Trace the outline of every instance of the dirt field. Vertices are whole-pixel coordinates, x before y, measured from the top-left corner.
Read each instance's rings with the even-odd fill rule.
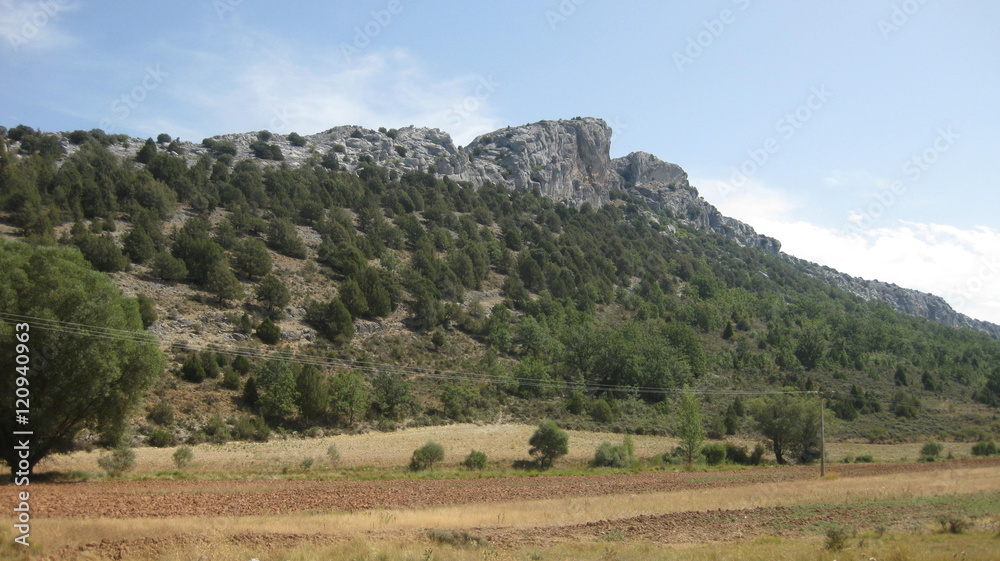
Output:
[[[966,559],[992,559],[1000,522],[1000,459],[964,459],[936,463],[830,464],[828,477],[819,479],[817,466],[793,466],[687,472],[670,470],[634,473],[425,479],[349,480],[295,480],[261,475],[243,480],[110,480],[31,484],[33,547],[28,551],[10,546],[11,517],[0,515],[0,559],[148,559],[153,560],[210,559],[374,559],[669,559],[674,549],[718,544],[723,554],[706,554],[706,559],[757,559],[749,551],[759,551],[760,558],[789,558],[777,550],[805,543],[815,554],[827,529],[841,526],[870,537],[851,542],[867,548],[838,558],[869,558],[895,547],[897,559],[945,559],[923,555],[928,551],[966,552]],[[357,446],[356,461],[398,460],[400,446],[380,434],[338,438],[338,446]],[[458,447],[470,446],[469,431],[444,434],[437,428],[396,433],[415,447],[431,437]],[[486,447],[497,457],[519,457],[523,446],[507,432],[494,432]],[[323,442],[294,440],[254,448],[258,457],[287,454],[292,446],[317,447]],[[968,521],[968,532],[959,538],[931,532],[942,520]],[[221,456],[200,455],[204,470],[213,473],[232,460],[232,446]],[[573,433],[581,449],[591,452],[598,441],[618,439],[615,435]],[[901,534],[934,542],[909,554],[905,542],[890,541]],[[650,452],[662,447],[665,439],[639,438],[636,448]],[[19,487],[0,485],[0,502],[12,504]],[[835,559],[824,555],[808,559]]]

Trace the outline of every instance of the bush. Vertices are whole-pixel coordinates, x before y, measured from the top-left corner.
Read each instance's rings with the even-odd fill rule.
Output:
[[[124,473],[134,468],[135,462],[135,452],[128,445],[122,445],[112,450],[98,459],[97,464],[111,477],[118,477]]]
[[[825,548],[830,551],[841,551],[846,547],[850,538],[850,531],[845,527],[839,526],[829,528],[826,533]]]
[[[758,442],[755,446],[748,459],[749,465],[761,465],[766,450],[763,444]]]
[[[240,390],[240,376],[234,369],[227,369],[224,374],[221,386],[226,389],[233,390]]]
[[[429,440],[426,444],[414,451],[409,467],[413,471],[419,471],[425,469],[433,469],[434,463],[444,460],[444,449],[442,445]]]
[[[153,408],[150,412],[147,417],[151,421],[162,426],[168,426],[174,423],[174,412],[172,407],[166,400],[160,400]]]
[[[721,443],[710,443],[702,447],[701,453],[705,457],[707,465],[720,465],[726,458],[726,446]]]
[[[139,307],[139,311],[142,321],[144,329],[147,329],[157,321],[158,317],[152,300],[147,296],[140,294],[137,298]]]
[[[161,448],[173,446],[176,444],[176,438],[170,430],[161,427],[154,430],[147,439],[147,445],[154,447]]]
[[[724,443],[725,449],[725,457],[728,462],[741,465],[750,465],[750,455],[747,448],[744,446],[738,446],[729,442]]]
[[[270,345],[277,344],[281,339],[281,332],[279,327],[272,322],[270,318],[266,318],[256,329],[256,334],[261,341]]]
[[[859,455],[854,458],[855,463],[874,463],[873,455]]]
[[[197,354],[192,353],[184,362],[181,369],[182,377],[188,381],[196,384],[200,383],[205,379],[206,373],[204,368]]]
[[[338,449],[336,444],[331,444],[327,450],[327,456],[332,466],[333,465],[337,465],[339,462],[341,457]]]
[[[305,457],[300,463],[300,468],[304,471],[310,470],[315,461],[313,457]]]
[[[626,448],[622,445],[613,445],[608,442],[602,442],[596,449],[592,465],[596,467],[605,467],[626,468],[631,466],[631,459]]]
[[[556,459],[568,453],[568,435],[551,420],[544,420],[529,439],[529,454],[534,457],[539,469],[549,469]]]
[[[943,450],[943,445],[936,442],[929,442],[924,444],[920,451],[920,461],[931,462],[935,461],[940,455]]]
[[[182,259],[177,258],[166,252],[160,252],[155,255],[152,262],[151,270],[153,275],[158,278],[165,281],[181,281],[185,279],[189,273],[185,263]]]
[[[472,449],[463,462],[464,467],[470,470],[482,470],[486,468],[487,464],[487,456],[485,453]]]
[[[249,373],[252,367],[250,361],[244,356],[240,355],[233,360],[232,367],[235,371],[242,375]]]
[[[173,462],[178,469],[184,469],[193,460],[194,454],[192,450],[189,446],[185,445],[176,449],[172,456]]]
[[[307,144],[305,138],[300,135],[296,132],[292,132],[287,135],[287,139],[292,146],[299,147],[303,147]]]
[[[479,535],[463,530],[452,531],[454,532],[432,529],[427,532],[429,538],[436,543],[450,545],[456,547],[465,546],[484,547],[489,545],[489,541],[485,538]]]
[[[613,411],[609,403],[604,398],[599,398],[592,403],[588,412],[591,417],[594,421],[604,423],[613,421],[614,416]]]
[[[991,456],[997,454],[997,447],[995,441],[989,440],[991,441],[985,441],[977,442],[972,448],[972,454],[975,456]]]

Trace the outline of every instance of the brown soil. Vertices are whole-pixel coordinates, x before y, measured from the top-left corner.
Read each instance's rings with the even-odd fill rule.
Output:
[[[815,466],[787,466],[771,468],[702,473],[662,472],[630,474],[577,476],[509,477],[476,479],[357,481],[320,482],[316,481],[145,481],[32,484],[33,514],[40,518],[130,518],[196,516],[245,516],[310,512],[355,511],[380,508],[416,508],[543,499],[680,491],[806,480],[818,477]],[[999,460],[978,459],[938,463],[910,464],[837,465],[836,470],[839,477],[858,477],[998,465]],[[1,500],[11,503],[17,489],[9,485],[0,489]]]

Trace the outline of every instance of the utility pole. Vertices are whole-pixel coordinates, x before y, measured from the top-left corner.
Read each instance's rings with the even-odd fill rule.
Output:
[[[825,477],[825,417],[824,396],[821,390],[818,392],[819,400],[820,430],[820,473],[821,477]]]

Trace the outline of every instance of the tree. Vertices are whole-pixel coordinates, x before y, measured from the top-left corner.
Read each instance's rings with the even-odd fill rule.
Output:
[[[679,411],[680,417],[676,432],[680,442],[680,447],[687,464],[693,463],[694,459],[698,454],[701,446],[704,441],[704,433],[699,403],[696,397],[691,391],[689,387],[685,387],[684,391],[681,395]]]
[[[787,393],[783,393],[753,400],[750,404],[749,408],[757,430],[769,441],[769,446],[775,454],[776,461],[780,464],[787,463],[786,454],[801,460],[809,460],[817,452],[813,449],[818,442],[819,417],[816,405],[801,397]]]
[[[268,245],[278,252],[291,257],[302,259],[306,257],[306,250],[304,245],[291,222],[286,219],[274,219],[270,224],[268,232]]]
[[[124,297],[108,276],[92,270],[77,252],[64,249],[33,247],[20,242],[0,242],[0,309],[4,315],[0,322],[0,364],[6,365],[5,375],[0,377],[0,388],[10,399],[0,400],[0,457],[15,471],[31,471],[37,462],[50,454],[70,452],[75,435],[85,427],[100,434],[105,442],[118,442],[127,428],[129,417],[141,403],[143,394],[161,374],[165,361],[154,338],[144,332],[136,298]],[[16,389],[24,384],[18,382],[25,374],[30,381],[30,414],[28,427],[33,433],[26,459],[19,456],[17,437],[12,432],[26,428],[16,423],[15,408],[24,408],[15,403]],[[107,329],[133,332],[127,337],[97,338],[85,327],[82,332],[40,328],[32,321],[16,321],[8,313]],[[22,369],[18,356],[30,356],[30,362]]]
[[[344,304],[353,317],[364,317],[368,312],[368,303],[357,281],[353,278],[349,278],[342,283],[339,289],[339,298]]]
[[[529,454],[534,457],[537,464],[541,469],[548,469],[556,459],[568,453],[568,434],[557,426],[555,422],[550,420],[544,420],[529,439]]]
[[[286,306],[290,299],[290,294],[285,284],[277,277],[273,275],[267,275],[255,289],[255,296],[260,303],[265,306],[268,316],[272,315],[276,309],[280,309]]]
[[[220,304],[225,304],[228,300],[235,299],[242,299],[244,296],[244,290],[242,285],[225,262],[217,262],[212,265],[207,274],[205,285],[206,290],[217,297]]]
[[[379,412],[384,418],[393,419],[399,418],[403,408],[412,406],[413,402],[409,383],[399,374],[391,372],[380,372],[373,378],[372,383],[374,391],[374,403]]]
[[[254,238],[248,238],[236,243],[233,250],[233,266],[238,273],[252,280],[266,275],[272,270],[272,260],[265,244],[261,240]]]
[[[165,252],[160,252],[154,256],[151,269],[154,276],[166,281],[181,281],[188,277],[188,271],[184,261]]]
[[[411,471],[418,471],[424,469],[433,469],[433,465],[439,461],[443,461],[445,454],[443,446],[440,444],[429,440],[425,445],[415,450],[411,458],[410,467]]]
[[[355,333],[352,316],[347,308],[339,298],[334,298],[329,303],[313,302],[307,306],[305,320],[321,334],[332,341],[336,341],[340,339],[351,339]]]
[[[273,345],[281,341],[281,332],[279,327],[273,323],[269,316],[256,328],[256,334],[260,340],[266,344]]]
[[[330,402],[328,387],[321,372],[314,365],[308,364],[301,369],[296,377],[297,403],[300,413],[306,423],[314,421],[324,414]]]
[[[143,164],[149,163],[157,153],[157,147],[155,142],[149,137],[145,142],[142,148],[137,152],[136,161]]]
[[[337,414],[342,417],[347,416],[348,425],[352,425],[365,414],[371,402],[371,396],[363,376],[360,373],[353,371],[339,373],[330,379],[330,386],[331,404]]]
[[[268,360],[261,368],[257,384],[261,393],[258,400],[261,412],[264,416],[279,420],[289,417],[293,413],[297,395],[295,379],[289,364],[276,359]]]

